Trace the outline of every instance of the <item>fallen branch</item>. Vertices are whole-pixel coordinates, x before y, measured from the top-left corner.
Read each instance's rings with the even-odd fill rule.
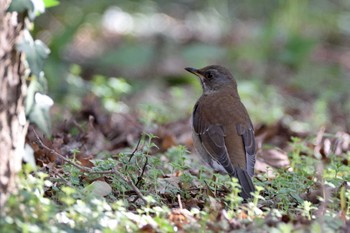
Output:
[[[47,150],[52,154],[56,155],[57,156],[66,162],[79,169],[84,172],[91,174],[115,174],[119,177],[133,189],[138,196],[140,198],[146,203],[148,202],[147,201],[139,189],[138,189],[130,178],[131,177],[124,177],[124,175],[114,168],[110,170],[102,171],[96,171],[92,169],[75,163],[53,149],[50,148],[45,145],[40,138],[34,128],[32,129],[36,138],[36,143],[42,148],[43,148]]]

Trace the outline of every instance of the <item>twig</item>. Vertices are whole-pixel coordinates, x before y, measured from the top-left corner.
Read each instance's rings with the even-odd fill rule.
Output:
[[[183,209],[181,198],[180,194],[177,195],[179,206],[180,209]]]
[[[80,126],[76,120],[73,120],[72,122],[74,126],[76,126],[80,132],[84,132],[84,131],[81,126]]]
[[[136,146],[132,152],[129,156],[130,156],[128,162],[130,163],[131,160],[135,154],[138,149],[139,146],[143,136],[141,136],[138,141],[137,145]],[[128,165],[127,163],[124,169],[126,172],[128,169]]]
[[[136,146],[132,152],[129,156],[129,158],[128,162],[130,162],[133,157],[138,150],[143,137],[143,136],[142,134],[138,141]],[[138,176],[137,181],[135,185],[137,187],[142,178],[143,175],[147,164],[148,163],[148,159],[146,156],[146,161],[144,165],[140,176]],[[127,164],[125,170],[127,170],[128,166]]]
[[[256,176],[255,175],[255,179],[256,179],[261,182],[264,182],[262,179]]]
[[[57,156],[66,162],[83,171],[86,172],[100,174],[113,173],[113,171],[112,170],[106,171],[95,171],[90,168],[83,166],[80,165],[75,163],[68,159],[66,157],[59,153],[55,151],[55,150],[48,147],[44,144],[36,132],[34,128],[32,129],[34,133],[37,140],[36,143],[40,145],[39,146],[47,150],[52,154],[56,155]]]
[[[54,173],[61,179],[66,182],[67,185],[71,187],[71,184],[70,186],[69,181],[62,176],[57,172]]]
[[[138,175],[137,181],[135,185],[138,186],[139,182],[141,181],[145,171],[146,167],[148,164],[148,158],[146,155],[146,160],[144,165],[142,169],[142,171],[140,175],[139,177]]]
[[[95,171],[92,169],[75,163],[63,156],[63,155],[48,147],[44,144],[36,132],[35,129],[32,129],[34,133],[37,140],[38,145],[43,148],[47,150],[51,153],[57,156],[66,162],[79,169],[85,172],[92,174],[115,174],[120,177],[123,181],[127,183],[144,202],[147,203],[147,201],[141,192],[135,185],[132,181],[128,176],[126,177],[114,168],[114,169],[103,171]]]
[[[140,198],[146,203],[147,203],[147,201],[139,189],[138,189],[130,178],[129,176],[125,177],[118,171],[115,169],[113,169],[116,175],[118,176],[125,182],[132,187],[132,188],[139,197]]]
[[[129,159],[128,163],[129,162],[130,162],[132,158],[135,154],[138,149],[139,146],[143,136],[141,136],[138,141],[137,145],[136,146],[132,152],[129,156],[130,156]]]

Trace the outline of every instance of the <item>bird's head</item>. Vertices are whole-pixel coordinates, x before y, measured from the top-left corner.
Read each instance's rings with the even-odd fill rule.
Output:
[[[225,68],[221,66],[217,65],[211,65],[200,69],[199,69],[188,67],[184,69],[191,73],[192,73],[199,77],[201,82],[204,94],[206,94],[217,91],[223,88],[232,88],[237,89],[237,85],[231,73]]]

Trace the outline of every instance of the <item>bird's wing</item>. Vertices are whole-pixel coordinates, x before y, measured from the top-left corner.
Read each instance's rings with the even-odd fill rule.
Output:
[[[236,124],[237,133],[242,136],[244,146],[246,155],[246,169],[248,173],[251,178],[254,174],[254,169],[256,158],[255,156],[256,152],[255,139],[254,134],[254,130],[252,125],[251,123],[249,127],[246,127],[241,124]]]
[[[200,140],[202,144],[202,145],[208,153],[212,158],[214,160],[223,166],[225,169],[229,174],[233,174],[235,171],[231,161],[228,155],[227,149],[225,144],[224,137],[225,137],[223,127],[219,125],[209,125],[206,129],[204,133],[200,134],[199,135]]]
[[[224,137],[225,137],[224,131],[222,126],[217,124],[210,124],[202,118],[202,114],[199,114],[198,104],[196,104],[194,109],[192,123],[193,129],[198,136],[200,142],[203,147],[213,160],[217,162],[222,165],[229,174],[234,174],[234,168],[232,164],[228,155],[227,149],[225,145]]]
[[[252,197],[250,193],[255,191],[255,189],[250,176],[249,172],[250,170],[246,170],[239,167],[233,166],[228,154],[224,139],[225,135],[222,126],[218,125],[210,125],[205,128],[202,132],[198,134],[199,139],[203,147],[212,158],[214,160],[223,166],[227,173],[237,178],[242,188],[242,197],[245,199]],[[254,164],[251,171],[254,173]]]
[[[227,149],[225,143],[225,134],[224,130],[222,126],[218,124],[210,124],[206,122],[209,122],[203,119],[197,104],[196,104],[194,109],[192,123],[193,129],[198,136],[199,140],[206,152],[210,155],[212,159],[220,164],[224,167],[228,174],[237,178],[242,188],[242,197],[246,199],[247,198],[251,197],[250,193],[254,191],[254,186],[250,177],[254,172],[255,155],[249,157],[249,158],[254,157],[254,161],[249,160],[249,169],[246,170],[239,167],[234,167],[229,157]],[[245,149],[251,153],[255,152],[255,146],[248,144],[249,139],[251,141],[250,136],[254,140],[254,135],[250,135],[249,133],[245,136],[243,136],[243,140],[247,140],[247,143],[244,145],[249,149]],[[254,146],[254,150],[250,149]]]

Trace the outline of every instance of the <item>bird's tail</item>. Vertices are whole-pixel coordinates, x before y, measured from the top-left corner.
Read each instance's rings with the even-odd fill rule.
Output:
[[[255,187],[254,186],[251,178],[247,172],[247,171],[244,170],[238,167],[235,167],[235,173],[232,175],[238,179],[239,183],[241,186],[242,191],[241,192],[241,197],[246,200],[247,199],[252,197],[251,193],[255,191]]]

